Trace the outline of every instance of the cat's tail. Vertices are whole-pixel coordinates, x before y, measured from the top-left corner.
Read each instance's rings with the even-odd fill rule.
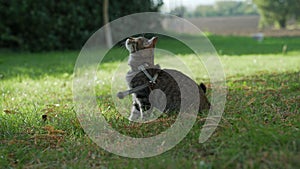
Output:
[[[199,88],[203,90],[204,93],[206,93],[207,88],[206,87],[203,83],[200,83],[199,86]]]
[[[210,109],[211,105],[207,97],[206,98],[207,87],[202,83],[201,83],[198,85],[200,97],[200,106],[199,104],[200,111],[203,110],[205,110]],[[201,91],[202,89],[202,93]]]

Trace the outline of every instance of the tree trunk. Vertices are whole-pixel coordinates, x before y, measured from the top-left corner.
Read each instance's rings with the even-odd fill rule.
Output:
[[[113,46],[112,42],[112,38],[111,31],[109,23],[109,13],[108,9],[109,5],[109,0],[104,0],[103,7],[103,16],[104,24],[105,38],[107,47],[110,48]]]
[[[280,28],[285,29],[286,27],[286,20],[287,19],[283,18],[278,21],[279,23]]]

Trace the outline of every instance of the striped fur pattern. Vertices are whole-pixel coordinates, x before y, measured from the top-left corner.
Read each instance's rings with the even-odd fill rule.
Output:
[[[138,37],[136,38],[128,38],[126,41],[126,47],[130,54],[128,63],[131,69],[127,74],[126,78],[128,85],[131,89],[140,86],[144,84],[149,83],[149,87],[141,90],[133,94],[133,103],[129,119],[132,121],[142,118],[146,118],[151,114],[153,107],[165,113],[177,113],[180,109],[181,103],[183,99],[190,99],[188,98],[182,98],[180,90],[176,80],[174,78],[179,79],[184,85],[184,87],[189,88],[194,85],[198,90],[200,98],[199,111],[210,108],[210,104],[208,100],[205,95],[206,89],[205,85],[203,84],[198,85],[191,79],[189,77],[178,71],[170,69],[160,69],[159,65],[154,65],[154,50],[157,40],[157,36],[150,39],[147,39],[143,37]],[[150,83],[148,78],[143,72],[138,70],[138,67],[143,64],[147,71],[153,78],[155,74],[159,74],[155,83]],[[153,91],[163,91],[161,92],[155,92]]]

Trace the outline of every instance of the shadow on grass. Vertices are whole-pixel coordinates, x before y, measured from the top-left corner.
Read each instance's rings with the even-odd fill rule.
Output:
[[[176,146],[167,152],[158,156],[144,159],[133,159],[125,158],[106,152],[95,144],[84,134],[79,123],[74,116],[72,106],[62,107],[56,112],[68,112],[52,118],[51,122],[47,123],[39,122],[42,118],[27,117],[35,108],[28,107],[23,113],[11,114],[0,113],[0,149],[3,154],[0,159],[4,167],[17,166],[21,167],[34,165],[39,166],[53,166],[54,163],[69,166],[75,165],[80,168],[86,168],[97,165],[101,161],[104,166],[113,166],[120,169],[125,166],[133,168],[138,166],[145,167],[173,168],[183,164],[187,168],[199,168],[199,165],[208,165],[212,168],[242,168],[249,168],[263,165],[267,168],[299,168],[298,158],[291,158],[295,153],[299,157],[300,138],[299,127],[300,71],[287,73],[261,73],[253,76],[249,76],[236,80],[228,79],[229,93],[227,98],[226,109],[221,122],[214,134],[206,143],[199,144],[198,140],[201,128],[205,119],[203,115],[200,115],[189,134]],[[119,118],[110,118],[108,122],[122,133],[138,137],[145,137],[159,133],[170,126],[170,121],[161,120],[156,124],[152,123],[144,127],[135,123],[128,124],[127,120]],[[62,130],[66,132],[55,141],[56,135],[49,135],[45,129],[48,124],[57,129],[51,132]],[[99,104],[109,104],[106,97]],[[34,112],[30,115],[36,116]],[[66,99],[61,102],[68,102]],[[174,165],[174,161],[179,164]],[[46,135],[46,138],[40,137]]]
[[[68,76],[72,75],[74,67],[78,52],[59,52],[37,53],[28,53],[6,52],[0,52],[0,80],[7,79],[15,78],[19,78],[20,80],[24,78],[39,79],[42,77],[49,76],[59,77],[64,76]]]
[[[256,116],[251,120],[258,120],[254,123],[263,124],[268,121],[273,121],[272,117],[280,116],[282,118],[292,114],[295,115],[300,111],[300,86],[299,82],[300,76],[300,72],[290,72],[288,73],[260,73],[256,75],[244,77],[239,80],[228,80],[229,93],[227,98],[226,109],[224,113],[227,116],[235,116],[233,117],[247,116],[251,117]],[[110,118],[112,126],[121,132],[136,137],[143,137],[156,135],[172,125],[176,117],[165,117],[163,118],[148,124],[130,123],[129,125],[126,119],[116,121],[114,118]],[[203,124],[203,115],[199,115],[198,122],[195,123],[200,129]],[[145,130],[142,133],[141,130]],[[230,114],[235,113],[237,114]]]
[[[75,52],[59,52],[37,53],[27,53],[5,52],[1,51],[0,54],[0,80],[5,78],[6,79],[18,77],[28,77],[34,79],[46,76],[52,76],[56,77],[72,75],[74,67],[79,51]],[[258,42],[249,37],[221,36],[209,35],[208,37],[220,55],[241,55],[276,54],[282,54],[283,46],[287,46],[287,52],[300,51],[300,38],[296,37],[283,37],[277,38],[267,37],[263,42]],[[178,55],[194,54],[192,50],[184,44],[179,41],[162,35],[157,35],[160,37],[156,48],[164,49]],[[120,43],[108,52],[102,61],[102,63],[116,62],[116,61],[120,62],[127,58],[129,54],[125,48],[124,43]],[[191,37],[192,42],[194,37]],[[188,36],[184,38],[190,38]]]

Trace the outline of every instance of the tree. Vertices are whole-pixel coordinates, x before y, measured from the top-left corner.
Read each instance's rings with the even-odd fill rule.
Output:
[[[104,0],[103,9],[103,17],[105,28],[104,26],[105,32],[105,38],[107,47],[110,48],[113,46],[112,42],[112,38],[111,31],[109,23],[109,14],[108,10],[109,4],[109,0]]]
[[[185,16],[186,13],[187,15],[187,8],[184,6],[181,6],[177,7],[170,12],[171,14],[181,17]]]
[[[51,0],[47,1],[25,0],[0,0],[0,48],[19,49],[23,50],[36,51],[67,50],[80,49],[86,40],[99,28],[104,25],[103,10],[104,0],[78,0],[76,3],[70,0],[58,1]],[[111,21],[123,16],[135,13],[144,12],[157,12],[163,3],[162,0],[130,0],[130,4],[128,0],[110,0],[108,8],[108,20]]]
[[[229,0],[225,1],[218,1],[213,5],[203,5],[197,6],[194,12],[194,16],[197,17],[203,17],[222,16],[232,16],[251,15],[257,15],[258,13],[256,9],[252,3],[246,2],[241,2]]]
[[[300,4],[300,0],[253,0],[253,1],[257,6],[261,15],[260,27],[261,26],[262,26],[274,24],[278,24],[280,28],[286,28],[287,21],[291,18],[294,17],[299,17]]]
[[[197,6],[194,12],[194,16],[197,17],[204,17],[217,16],[217,13],[213,5],[200,5],[198,6]]]

